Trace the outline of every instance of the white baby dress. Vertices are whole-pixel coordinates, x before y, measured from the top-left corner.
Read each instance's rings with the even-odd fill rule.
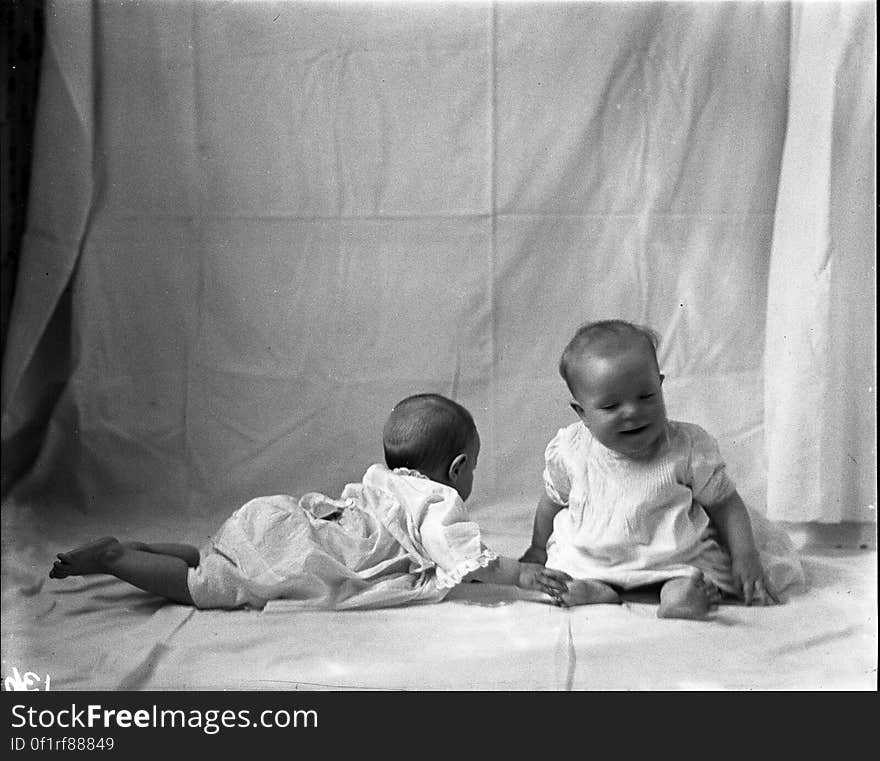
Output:
[[[694,574],[699,568],[708,580],[727,593],[734,593],[728,552],[720,545],[702,504],[716,504],[736,489],[728,475],[715,439],[697,425],[669,420],[658,453],[648,461],[635,460],[612,451],[598,441],[581,421],[559,430],[545,450],[544,487],[549,498],[566,508],[555,515],[552,534],[547,545],[547,566],[568,572],[574,578],[599,580],[627,589]],[[765,521],[750,513],[758,547],[765,569],[776,591],[803,579],[803,573],[793,551]],[[775,542],[773,555],[766,552],[768,539]]]
[[[286,608],[319,609],[351,609],[438,602],[468,573],[491,562],[497,555],[482,544],[479,525],[469,520],[464,503],[454,489],[428,479],[414,471],[394,470],[377,463],[368,469],[360,483],[347,484],[338,500],[313,491],[299,499],[283,494],[251,500],[231,515],[201,554],[200,566],[189,570],[188,585],[195,605],[200,608],[263,608],[270,600],[284,600]]]

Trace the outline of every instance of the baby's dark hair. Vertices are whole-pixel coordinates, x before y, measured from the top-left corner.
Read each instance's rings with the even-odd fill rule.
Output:
[[[579,327],[561,355],[558,368],[560,374],[571,390],[570,373],[571,365],[589,349],[594,349],[598,352],[615,352],[629,345],[634,340],[644,340],[649,344],[659,371],[656,352],[660,339],[659,334],[651,328],[617,319],[588,322]]]
[[[383,447],[387,466],[392,469],[401,467],[417,470],[426,474],[440,470],[445,471],[457,455],[464,451],[476,433],[476,426],[470,413],[461,405],[439,394],[418,394],[406,398],[395,405],[383,429]]]

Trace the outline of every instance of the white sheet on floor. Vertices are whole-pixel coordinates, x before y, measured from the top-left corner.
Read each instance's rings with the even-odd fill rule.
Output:
[[[564,610],[542,601],[539,595],[488,585],[471,584],[456,588],[446,601],[433,605],[349,612],[291,612],[271,603],[264,611],[201,611],[165,602],[106,576],[48,581],[51,552],[34,547],[14,553],[15,570],[6,568],[4,595],[4,677],[15,667],[50,679],[53,690],[359,689],[456,690],[826,689],[871,690],[877,687],[876,550],[813,548],[802,555],[810,590],[789,595],[785,605],[772,608],[721,607],[708,622],[657,620],[657,600],[646,594],[630,595],[623,606],[603,605]],[[502,551],[513,552],[519,538],[489,534],[487,539]],[[504,509],[525,512],[528,506],[506,505]]]

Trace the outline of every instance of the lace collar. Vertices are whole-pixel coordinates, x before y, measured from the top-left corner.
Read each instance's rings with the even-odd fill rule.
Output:
[[[399,468],[395,468],[392,472],[398,475],[415,477],[427,480],[431,480],[426,476],[417,470],[401,467]]]

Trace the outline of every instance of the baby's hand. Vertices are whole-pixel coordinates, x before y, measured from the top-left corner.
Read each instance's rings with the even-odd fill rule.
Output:
[[[568,591],[568,586],[566,582],[571,581],[571,577],[564,572],[546,568],[542,565],[534,563],[520,561],[520,566],[517,584],[519,588],[541,591],[557,599]]]
[[[546,549],[531,545],[521,557],[519,558],[520,562],[533,563],[544,565],[547,559],[547,554]]]
[[[757,551],[740,556],[732,558],[732,573],[734,582],[739,588],[746,605],[750,605],[754,602],[763,605],[772,605],[780,603],[778,598],[765,576]]]

